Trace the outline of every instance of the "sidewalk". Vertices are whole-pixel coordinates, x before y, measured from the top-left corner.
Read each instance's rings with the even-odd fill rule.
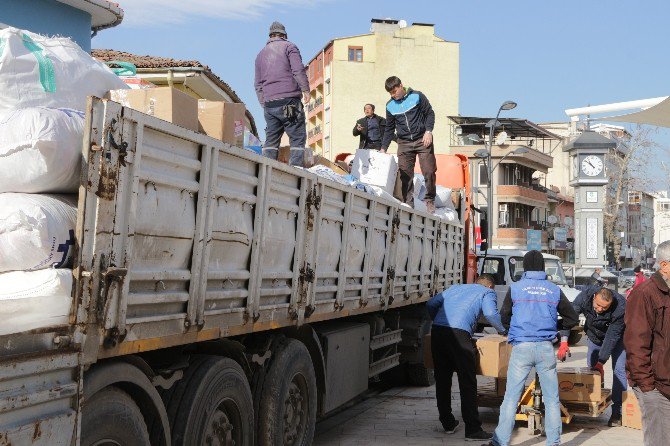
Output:
[[[478,445],[483,442],[464,441],[464,429],[461,425],[453,435],[445,434],[439,422],[435,399],[435,386],[427,388],[395,388],[370,398],[330,418],[318,423],[315,441],[316,446],[353,445],[411,446],[416,445]],[[609,429],[606,424],[610,414],[608,409],[600,418],[575,417],[569,425],[563,425],[562,444],[569,445],[618,446],[629,444],[642,444],[642,431],[622,427]],[[511,444],[524,446],[545,445],[545,437],[530,435],[524,423],[518,423]],[[498,416],[498,409],[480,408],[480,415],[485,430],[492,432],[497,424]],[[559,367],[585,366],[586,346],[579,345],[572,348],[572,357]],[[456,379],[454,379],[452,395],[455,418],[460,419],[460,398]],[[606,387],[611,388],[612,380],[611,366],[608,361],[605,370]],[[489,378],[478,377],[483,382]]]

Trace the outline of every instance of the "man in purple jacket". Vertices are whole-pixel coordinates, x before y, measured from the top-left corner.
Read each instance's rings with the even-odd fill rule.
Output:
[[[255,62],[255,87],[260,104],[264,107],[264,115],[266,122],[266,139],[263,149],[263,155],[276,160],[282,134],[286,131],[290,144],[290,156],[289,165],[303,166],[304,154],[306,142],[306,123],[303,103],[301,97],[306,104],[309,100],[309,84],[300,53],[296,45],[287,40],[287,36],[285,28],[281,23],[274,21],[270,27],[268,42],[258,55]]]

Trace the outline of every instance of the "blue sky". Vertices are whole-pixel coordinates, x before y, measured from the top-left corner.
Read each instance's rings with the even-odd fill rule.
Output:
[[[437,35],[447,40],[460,42],[460,115],[493,115],[502,101],[512,99],[520,104],[509,116],[526,118],[536,122],[568,120],[563,110],[569,108],[670,95],[670,59],[668,55],[670,2],[662,1],[529,1],[425,1],[367,0],[117,0],[126,11],[124,22],[116,28],[103,31],[93,40],[93,48],[109,48],[141,54],[196,60],[209,66],[235,89],[263,128],[262,110],[256,100],[253,88],[253,64],[256,55],[266,42],[268,26],[274,19],[284,23],[290,39],[298,45],[306,63],[333,37],[368,33],[371,19],[390,17],[411,22],[435,23]],[[660,129],[656,138],[662,145],[670,145],[670,132]]]

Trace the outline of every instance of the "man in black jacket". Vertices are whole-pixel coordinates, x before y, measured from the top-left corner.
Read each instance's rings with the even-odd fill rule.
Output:
[[[395,76],[390,76],[385,83],[385,88],[391,97],[386,106],[386,128],[381,146],[381,152],[386,153],[395,132],[397,133],[398,151],[398,159],[402,188],[402,201],[414,208],[413,193],[414,169],[417,155],[426,184],[425,204],[429,213],[433,213],[435,209],[434,202],[436,190],[436,161],[434,150],[432,133],[435,123],[435,114],[430,103],[424,94],[409,88],[405,89],[400,79]]]
[[[360,136],[359,149],[371,149],[378,150],[380,149],[385,130],[386,123],[385,119],[375,114],[375,106],[372,104],[365,104],[364,109],[365,116],[357,121],[353,131],[353,136]]]
[[[612,360],[613,381],[612,392],[612,414],[608,422],[608,426],[621,426],[622,393],[627,387],[627,382],[625,366],[626,362],[626,354],[623,343],[625,310],[626,302],[623,296],[599,285],[586,287],[577,297],[572,304],[576,312],[584,315],[586,319],[584,330],[588,338],[587,366],[600,372],[604,381],[604,365],[611,356]]]

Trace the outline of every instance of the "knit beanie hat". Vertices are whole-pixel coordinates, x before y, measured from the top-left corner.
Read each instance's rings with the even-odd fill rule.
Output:
[[[286,30],[283,24],[279,23],[281,22],[274,21],[271,25],[269,30],[269,34],[271,35],[276,33],[286,35]]]
[[[523,265],[524,271],[544,271],[545,266],[544,259],[541,252],[536,250],[531,250],[524,255],[523,261]]]

